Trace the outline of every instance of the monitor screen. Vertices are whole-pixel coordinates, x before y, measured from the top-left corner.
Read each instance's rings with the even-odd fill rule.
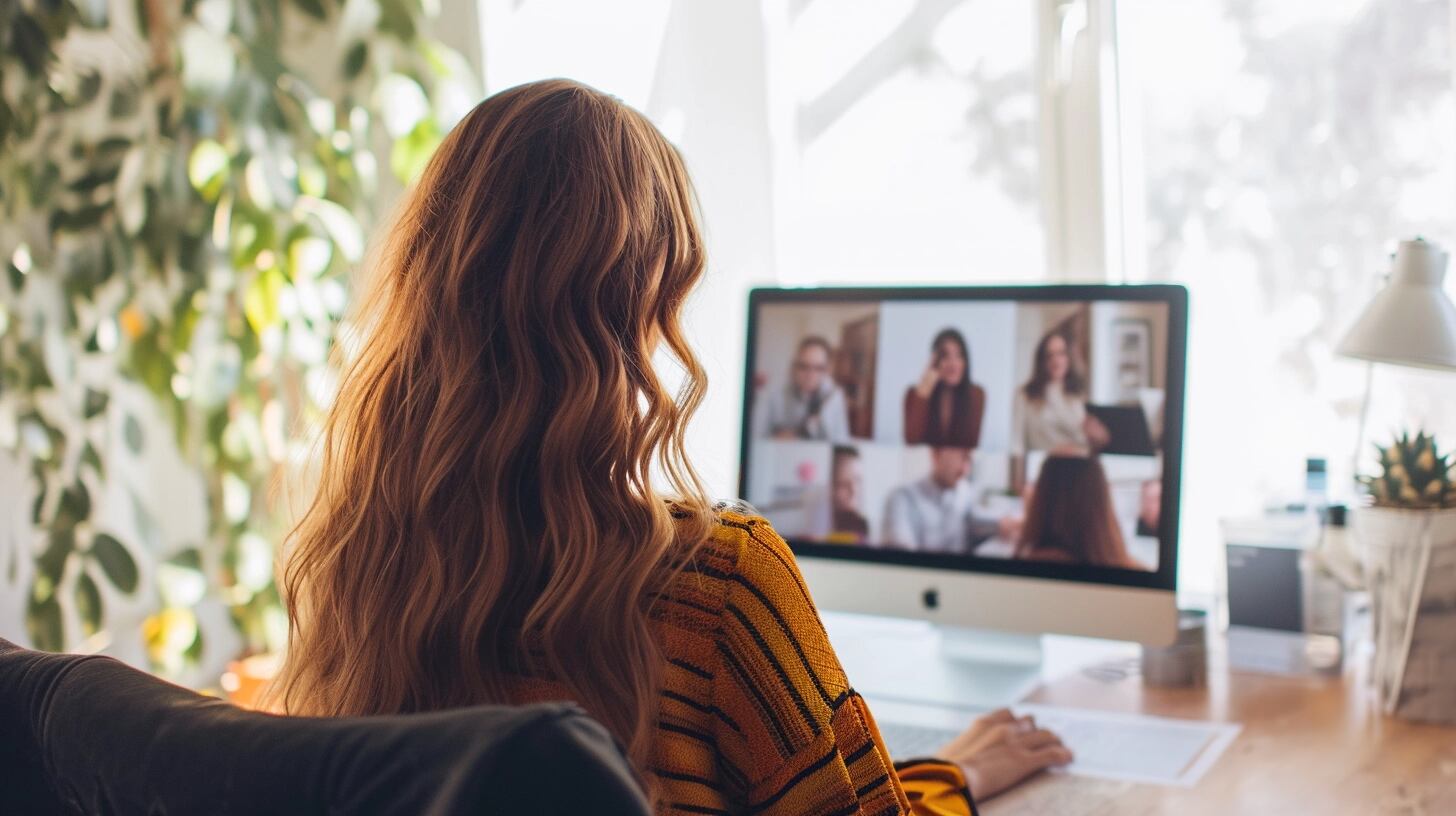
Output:
[[[1171,286],[1054,286],[1008,288],[757,290],[751,295],[740,491],[801,554],[1154,586],[1173,586],[1187,293]]]

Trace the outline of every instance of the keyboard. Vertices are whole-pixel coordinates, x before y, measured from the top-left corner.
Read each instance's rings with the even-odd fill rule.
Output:
[[[1037,726],[1055,731],[1077,758],[1066,770],[1077,775],[1165,784],[1188,784],[1199,777],[1225,749],[1240,729],[1235,725],[1102,712],[1029,704],[1014,706],[1015,713],[1034,716]],[[946,711],[945,720],[961,727],[944,727],[931,724],[937,720],[921,711],[902,720],[888,704],[877,723],[893,761],[929,757],[960,734],[971,718],[966,711]]]
[[[878,725],[892,759],[897,761],[931,756],[961,733],[961,729],[948,729],[929,727],[901,722],[882,722]]]

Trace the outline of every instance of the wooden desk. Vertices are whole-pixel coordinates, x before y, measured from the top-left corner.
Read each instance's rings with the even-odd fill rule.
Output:
[[[1418,725],[1383,716],[1356,676],[1339,679],[1292,678],[1228,672],[1220,655],[1213,655],[1209,688],[1197,690],[1146,689],[1135,673],[1124,679],[1108,679],[1102,674],[1080,672],[1052,682],[1033,694],[1029,701],[1083,708],[1241,723],[1244,730],[1196,787],[1184,789],[1046,775],[983,806],[985,816],[1109,814],[1175,814],[1191,816],[1198,814],[1319,814],[1403,814],[1407,816],[1444,816],[1456,813],[1456,728]]]

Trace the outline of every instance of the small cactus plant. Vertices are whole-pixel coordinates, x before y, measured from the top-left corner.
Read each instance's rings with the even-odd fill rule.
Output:
[[[1387,446],[1376,445],[1380,472],[1375,475],[1361,476],[1359,480],[1368,490],[1375,506],[1409,509],[1433,509],[1456,508],[1456,467],[1450,453],[1440,454],[1435,437],[1419,431],[1413,438],[1407,430]]]

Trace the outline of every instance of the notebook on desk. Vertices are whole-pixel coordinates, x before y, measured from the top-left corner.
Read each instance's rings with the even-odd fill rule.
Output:
[[[1075,756],[1075,761],[1060,772],[1093,778],[1192,788],[1238,736],[1240,725],[1030,704],[1012,706],[1016,714],[1034,716],[1036,723],[1057,733]],[[958,735],[976,713],[917,703],[871,700],[891,757],[897,760],[929,755]]]

